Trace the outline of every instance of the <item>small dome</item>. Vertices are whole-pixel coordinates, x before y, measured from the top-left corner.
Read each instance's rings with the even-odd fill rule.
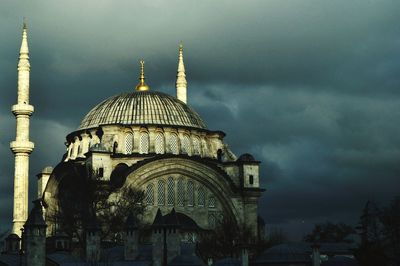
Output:
[[[213,263],[213,266],[241,266],[242,264],[240,260],[235,258],[226,258],[219,260]]]
[[[237,160],[237,161],[242,162],[253,162],[255,161],[254,157],[250,154],[248,153],[244,153],[246,154],[242,154]]]
[[[20,237],[16,234],[12,233],[8,235],[6,239],[7,240],[15,239],[16,240],[20,240]]]
[[[300,244],[294,244],[296,243],[291,244],[282,244],[274,246],[268,249],[257,259],[257,263],[271,263],[294,262],[310,262],[310,256],[308,252],[310,248],[307,246]]]
[[[355,259],[345,256],[333,256],[335,257],[331,258],[327,261],[322,263],[322,266],[357,266],[359,265]]]
[[[124,93],[110,97],[96,106],[85,116],[80,125],[79,130],[93,128],[103,125],[115,124],[132,125],[161,125],[180,126],[204,129],[207,127],[198,114],[186,104],[179,100],[169,95],[160,92],[150,91],[135,91],[128,93]]]

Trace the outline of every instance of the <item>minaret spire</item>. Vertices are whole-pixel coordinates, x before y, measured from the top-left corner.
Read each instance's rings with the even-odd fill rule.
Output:
[[[187,103],[187,83],[186,79],[185,68],[183,60],[183,47],[182,42],[179,46],[179,52],[178,67],[176,83],[176,90],[177,98],[185,103]]]
[[[17,104],[12,106],[12,112],[16,118],[16,140],[10,143],[10,147],[15,156],[14,190],[13,221],[13,227],[12,232],[20,236],[21,234],[21,229],[26,221],[28,216],[28,205],[29,163],[29,154],[34,150],[34,143],[29,140],[29,126],[30,118],[35,108],[29,104],[29,88],[30,70],[29,55],[27,31],[27,26],[24,20],[22,35],[22,40],[19,57],[18,68],[18,89]]]
[[[136,90],[139,91],[146,91],[150,89],[148,85],[145,82],[144,67],[144,63],[145,63],[143,59],[139,61],[140,65],[140,70],[139,83],[136,87]]]

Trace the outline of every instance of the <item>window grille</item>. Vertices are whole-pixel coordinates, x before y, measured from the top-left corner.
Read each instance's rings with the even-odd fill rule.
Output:
[[[170,205],[174,205],[175,203],[175,183],[173,178],[171,177],[168,178],[167,188],[168,192],[167,199],[167,204]]]
[[[210,215],[209,213],[208,221],[210,228],[215,228],[216,224],[216,220],[214,215],[212,212]]]
[[[164,205],[165,203],[165,182],[163,180],[159,180],[158,183],[158,205]]]
[[[146,197],[145,195],[146,200],[146,204],[149,205],[153,205],[154,203],[154,193],[153,184],[148,184],[146,188]]]
[[[159,154],[163,154],[164,152],[164,137],[162,133],[160,132],[156,134],[155,141],[155,153]]]
[[[209,199],[209,208],[215,208],[216,207],[216,203],[215,198],[214,196],[210,196]]]
[[[178,139],[176,134],[171,134],[170,137],[170,141],[169,139],[170,145],[170,147],[171,153],[176,154],[180,153],[179,152],[178,143]]]
[[[177,202],[179,206],[184,206],[184,187],[183,180],[181,179],[179,179],[177,185]]]
[[[193,232],[188,232],[187,235],[187,242],[190,243],[194,243],[195,241],[195,236]]]
[[[128,133],[125,138],[125,150],[126,154],[131,154],[133,150],[133,135],[132,133]]]
[[[193,181],[188,181],[187,185],[188,201],[188,206],[193,206],[194,204],[194,185]]]
[[[184,135],[182,141],[182,152],[187,154],[190,155],[190,140],[188,135]]]
[[[145,154],[148,153],[149,147],[149,138],[148,133],[144,132],[142,132],[140,136],[140,146],[139,151],[141,154]]]
[[[199,138],[195,137],[193,139],[193,153],[196,155],[200,155],[201,153],[200,141]]]
[[[205,193],[204,188],[200,186],[198,190],[198,206],[200,206],[204,207],[205,205]]]

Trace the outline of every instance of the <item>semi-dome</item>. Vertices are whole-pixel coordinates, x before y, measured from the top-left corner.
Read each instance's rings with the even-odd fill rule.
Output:
[[[79,126],[78,130],[93,128],[102,125],[118,124],[129,125],[158,125],[181,126],[195,128],[205,129],[206,125],[195,111],[183,102],[171,96],[164,93],[151,91],[135,91],[128,93],[124,93],[110,97],[93,108],[84,118]]]

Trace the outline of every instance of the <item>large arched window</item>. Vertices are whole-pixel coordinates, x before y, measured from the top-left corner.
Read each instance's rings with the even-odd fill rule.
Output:
[[[175,183],[173,178],[171,177],[169,177],[167,183],[167,204],[170,205],[174,205],[175,203]]]
[[[165,184],[164,180],[159,180],[158,183],[158,201],[157,199],[158,205],[164,205],[165,203]]]
[[[198,206],[204,207],[205,205],[205,191],[203,187],[201,186],[199,186],[198,193],[198,203],[197,201]]]
[[[149,151],[149,136],[147,132],[141,132],[140,137],[139,153],[143,154],[147,154]]]
[[[126,134],[125,139],[125,153],[127,154],[131,154],[133,150],[133,134],[130,132]]]
[[[169,144],[171,153],[175,154],[179,154],[178,138],[176,134],[171,134],[169,138]]]
[[[163,154],[165,152],[164,149],[164,135],[160,132],[158,132],[155,137],[155,153],[159,154]]]
[[[191,154],[190,139],[188,135],[184,135],[182,139],[182,153],[188,154],[189,155]]]
[[[191,181],[189,180],[187,184],[187,192],[188,202],[188,206],[193,206],[194,204],[194,185],[193,181]]]
[[[202,154],[201,153],[201,146],[200,139],[198,137],[194,137],[193,140],[193,154],[198,155]]]
[[[145,197],[147,206],[148,205],[153,205],[154,203],[154,191],[153,184],[148,184],[146,187],[146,192]]]
[[[177,187],[177,202],[178,206],[184,206],[184,184],[182,179],[181,178],[178,180]]]

